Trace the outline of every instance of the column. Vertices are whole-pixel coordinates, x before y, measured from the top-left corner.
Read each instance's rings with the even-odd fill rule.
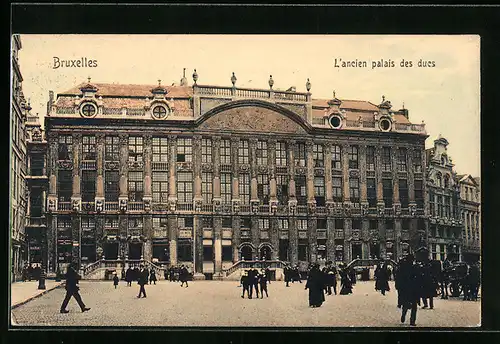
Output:
[[[279,256],[278,257],[279,249],[279,227],[278,220],[275,216],[270,219],[270,242],[272,246],[272,250],[271,259],[274,260],[278,260]]]
[[[235,263],[240,259],[239,254],[239,248],[241,235],[240,224],[240,216],[233,216],[232,221],[232,232],[233,238],[232,236],[233,257],[233,262],[236,262]]]
[[[308,220],[308,228],[309,256],[310,262],[316,262],[317,258],[316,256],[317,254],[317,219],[314,215],[314,217],[309,217]]]
[[[314,183],[314,167],[313,150],[313,146],[314,144],[312,140],[307,140],[306,143],[306,147],[307,169],[307,195],[308,203],[311,204],[315,204]]]
[[[375,162],[376,166],[376,173],[377,195],[377,206],[384,203],[383,196],[382,170],[381,161],[380,156],[381,158],[382,154],[382,147],[378,146],[376,146],[376,157],[379,157]]]
[[[104,232],[104,216],[102,215],[96,215],[95,220],[96,229],[96,261],[100,260],[100,256],[97,252],[103,250]]]
[[[367,186],[366,182],[367,174],[366,156],[367,146],[365,145],[360,145],[359,148],[359,152],[358,156],[359,160],[360,182],[360,201],[362,204],[366,204],[366,207],[368,207],[367,194]]]
[[[176,266],[177,264],[177,238],[178,234],[177,221],[177,215],[173,215],[168,217],[169,238],[170,260],[170,265],[172,266]]]
[[[378,227],[380,242],[380,255],[381,257],[385,257],[386,255],[386,244],[387,242],[386,237],[385,224],[384,219],[378,219]]]
[[[296,216],[290,216],[289,219],[289,259],[291,264],[293,265],[298,264],[298,237],[297,220]]]
[[[213,162],[213,198],[214,204],[220,204],[221,200],[221,196],[220,173],[220,143],[221,137],[217,136],[212,139],[214,161]]]
[[[324,146],[325,178],[326,196],[325,201],[326,199],[326,203],[333,203],[332,176],[331,163],[332,159],[331,148],[331,143],[326,143]]]
[[[401,235],[402,227],[401,219],[400,218],[396,218],[394,222],[395,235],[394,246],[394,250],[393,248],[394,255],[393,260],[397,261],[399,257],[402,257],[402,248],[400,244]]]
[[[250,188],[251,198],[250,196],[252,207],[259,204],[257,188],[258,188],[257,175],[257,145],[258,141],[256,138],[252,138],[249,140],[250,152],[250,176],[251,180]]]
[[[362,251],[362,259],[369,259],[370,257],[370,251],[369,230],[369,220],[365,219],[361,219],[361,223]]]
[[[119,233],[120,238],[119,247],[120,256],[123,258],[128,258],[129,247],[127,238],[128,230],[128,216],[124,214],[120,214],[119,217]]]
[[[152,158],[152,136],[148,134],[143,136],[144,147],[143,145],[144,167],[144,195],[143,200],[145,204],[145,210],[149,212],[151,204],[152,198],[152,168],[151,164]]]
[[[76,201],[78,203],[77,208],[80,209],[81,198],[80,181],[80,164],[79,166],[80,161],[81,143],[82,135],[78,133],[73,135],[73,166],[72,173],[73,179],[72,186],[73,190],[72,195],[72,206],[73,208]]]
[[[169,159],[169,194],[168,198],[170,210],[175,210],[177,201],[176,184],[176,179],[177,157],[177,135],[168,135]],[[177,227],[177,221],[176,223],[176,229]]]
[[[214,271],[214,275],[222,275],[222,220],[221,216],[213,216],[214,244],[214,252],[215,260]]]
[[[239,163],[238,158],[239,138],[235,137],[231,137],[231,149],[232,171],[232,197],[233,213],[235,209],[234,206],[239,206],[240,202],[239,195]]]
[[[104,189],[104,179],[103,175],[104,167],[104,156],[105,142],[105,138],[104,134],[97,134],[96,137],[97,147],[96,151],[97,151],[97,164],[96,193],[96,204],[98,200],[104,201],[105,190]]]
[[[256,250],[258,250],[253,252],[252,259],[256,259],[259,258],[258,248],[261,241],[260,234],[259,221],[259,217],[255,216],[251,216],[251,241]],[[271,230],[271,228],[269,228],[269,233]],[[271,219],[269,219],[270,221],[271,222]]]
[[[344,253],[344,262],[348,263],[352,261],[353,260],[352,255],[351,244],[353,243],[349,239],[351,235],[352,221],[349,217],[344,220]]]
[[[123,202],[127,203],[128,199],[128,134],[119,134],[120,148],[120,164],[119,168],[120,178],[119,187],[120,189],[119,198],[120,206]]]
[[[47,251],[42,253],[43,260],[47,263],[47,271],[53,272],[57,271],[58,262],[57,253],[57,223],[56,216],[51,214],[47,214],[47,230],[46,234],[47,246]]]
[[[143,234],[145,238],[145,240],[143,243],[143,258],[147,261],[151,261],[152,259],[152,230],[153,232],[152,225],[152,215],[150,214],[145,214],[143,218]]]
[[[350,145],[348,144],[344,144],[343,143],[341,152],[342,154],[342,160],[343,182],[343,199],[344,203],[349,203],[350,201],[349,180],[349,155]]]
[[[275,167],[276,159],[276,145],[277,141],[274,139],[268,140],[268,157],[269,175],[270,197],[270,204],[272,208],[277,206],[277,193],[276,174],[275,176],[276,170],[276,165]]]
[[[329,260],[333,262],[335,259],[335,218],[328,216],[327,221],[327,261]]]
[[[203,226],[202,219],[200,215],[194,215],[194,227],[193,231],[194,243],[194,270],[196,278],[199,279],[201,278],[204,279],[203,272]]]
[[[392,146],[391,151],[391,158],[393,186],[393,202],[394,208],[397,208],[398,204],[400,207],[399,186],[398,168],[397,164],[399,157],[399,152],[398,148]]]
[[[295,140],[289,140],[288,143],[289,150],[288,150],[289,172],[289,193],[288,191],[290,201],[295,201],[295,206],[296,204],[296,197],[295,176],[295,159],[294,154],[295,150],[296,142]]]
[[[194,183],[194,201],[196,205],[197,200],[200,204],[203,200],[202,195],[202,189],[201,166],[201,160],[202,162],[201,153],[201,144],[202,136],[195,136],[193,140],[193,161]]]
[[[411,146],[408,150],[408,160],[407,158],[408,164],[408,175],[407,173],[408,179],[408,189],[409,203],[411,204],[415,204],[414,180],[413,156],[414,148]]]
[[[48,148],[47,157],[49,180],[48,204],[47,208],[51,211],[57,211],[57,169],[58,147],[58,137],[57,133],[51,132],[48,135]]]

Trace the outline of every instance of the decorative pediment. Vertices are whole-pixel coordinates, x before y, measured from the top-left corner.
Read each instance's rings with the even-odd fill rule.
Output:
[[[273,104],[266,104],[263,102],[256,104],[225,104],[213,109],[203,116],[199,125],[199,129],[232,130],[236,130],[246,132],[278,132],[298,134],[307,134],[307,125],[300,116],[294,113],[289,110]]]

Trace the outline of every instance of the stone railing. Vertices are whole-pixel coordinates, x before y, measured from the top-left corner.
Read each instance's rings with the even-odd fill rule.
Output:
[[[104,204],[104,210],[107,211],[118,211],[119,209],[119,202],[115,202],[105,201]]]
[[[75,108],[73,107],[57,107],[56,114],[75,114]]]
[[[180,211],[193,211],[194,208],[193,203],[189,202],[190,203],[178,202],[177,205],[177,210]]]
[[[127,206],[129,211],[143,211],[144,209],[144,203],[142,202],[128,202],[128,204]]]
[[[235,263],[229,268],[222,271],[225,276],[227,277],[239,269],[246,269],[255,267],[257,269],[266,268],[266,267],[270,269],[283,268],[285,263],[279,260],[266,260],[268,261],[249,260],[247,261],[241,260]]]
[[[168,162],[155,162],[153,161],[151,165],[153,171],[168,171]]]
[[[126,110],[126,114],[129,116],[145,116],[145,110],[141,108],[129,108],[127,109]]]
[[[61,211],[70,211],[71,209],[71,202],[58,202],[57,207],[58,210]]]
[[[44,217],[26,217],[25,227],[26,226],[30,226],[35,227],[42,226],[46,226],[46,218]]]
[[[122,113],[122,109],[120,108],[103,108],[103,115],[121,115]]]
[[[194,89],[194,93],[200,95],[227,97],[247,98],[264,99],[271,99],[284,100],[296,102],[307,102],[309,97],[307,93],[283,91],[241,88],[225,87],[217,86],[197,85]]]

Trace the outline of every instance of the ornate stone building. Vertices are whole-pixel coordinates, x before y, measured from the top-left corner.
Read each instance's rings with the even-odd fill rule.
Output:
[[[447,153],[448,141],[440,136],[439,138],[434,141],[434,147],[426,150],[427,170],[427,179],[429,226],[428,248],[431,254],[431,259],[443,260],[447,257],[452,260],[460,260],[462,247],[462,220],[459,206],[460,190],[456,174],[453,169],[454,165],[451,158]]]
[[[18,55],[19,51],[22,47],[21,40],[19,35],[13,35],[11,43],[12,53],[12,68],[11,70],[12,82],[10,130],[10,147],[9,151],[10,159],[10,188],[9,221],[10,239],[11,278],[11,282],[20,277],[21,270],[27,259],[27,249],[25,239],[26,190],[25,180],[26,168],[26,144],[25,133],[26,111],[30,109],[29,105],[26,101],[22,89],[22,84],[23,78],[20,69]]]
[[[460,192],[460,216],[462,217],[463,227],[462,235],[463,241],[462,257],[464,261],[470,263],[479,261],[480,257],[481,225],[481,186],[479,178],[475,178],[470,175],[459,175],[458,177]]]
[[[51,100],[46,118],[48,178],[47,211],[49,269],[53,269],[75,257],[85,264],[97,260],[130,260],[143,259],[164,264],[187,264],[198,274],[219,274],[240,260],[262,259],[287,261],[304,266],[309,262],[327,259],[349,261],[357,257],[400,256],[402,252],[425,244],[426,234],[425,208],[426,164],[424,143],[427,136],[423,124],[411,124],[406,109],[392,111],[390,102],[383,98],[379,105],[364,101],[338,99],[334,94],[331,100],[312,99],[310,81],[306,81],[306,92],[274,90],[271,76],[268,89],[248,89],[236,87],[236,76],[231,77],[232,87],[197,85],[198,75],[193,73],[194,84],[189,86],[184,76],[179,86],[106,84],[87,82],[61,93]]]

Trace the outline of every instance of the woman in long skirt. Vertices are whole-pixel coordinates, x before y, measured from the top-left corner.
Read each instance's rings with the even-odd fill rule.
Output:
[[[319,265],[315,264],[310,271],[308,275],[307,283],[306,284],[305,289],[309,289],[309,306],[315,308],[320,307],[325,300],[324,293],[324,279],[322,273],[319,269]]]

